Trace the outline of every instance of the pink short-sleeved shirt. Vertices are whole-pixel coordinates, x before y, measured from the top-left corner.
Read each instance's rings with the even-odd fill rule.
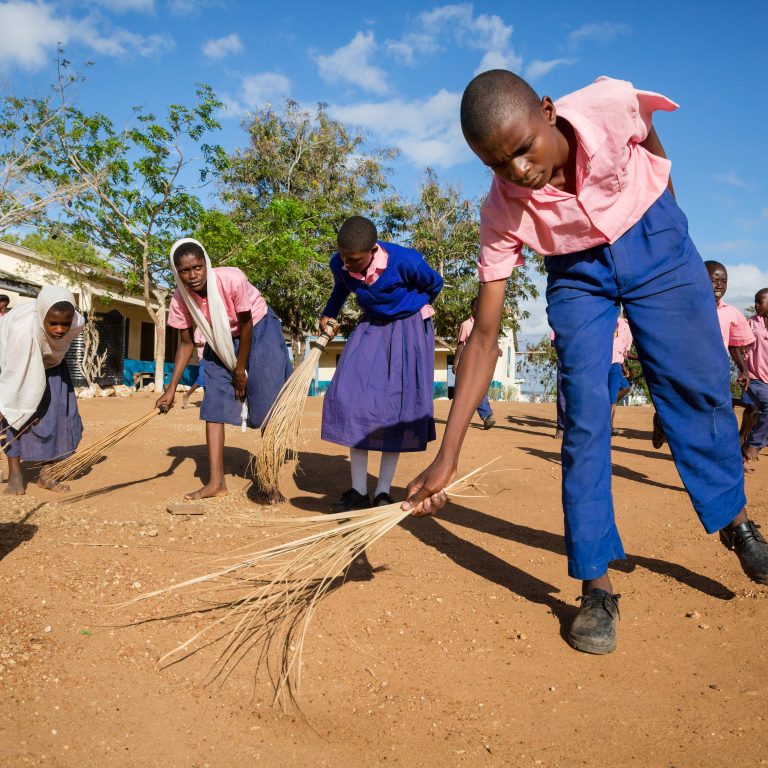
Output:
[[[236,337],[239,333],[239,325],[237,317],[238,312],[251,311],[254,326],[267,314],[267,305],[259,291],[249,283],[245,275],[240,269],[232,267],[217,267],[213,269],[218,281],[219,293],[226,309],[232,335]],[[168,313],[168,326],[181,329],[193,327],[193,319],[177,287],[172,297]],[[191,291],[191,295],[202,311],[210,323],[208,300]]]
[[[749,323],[744,315],[736,308],[727,304],[721,300],[717,306],[717,314],[723,340],[725,347],[743,347],[754,343],[755,337]]]
[[[466,343],[467,340],[472,331],[475,322],[474,317],[470,317],[461,324],[458,337],[458,343]]]
[[[629,82],[603,77],[594,83],[555,102],[557,114],[573,127],[577,141],[576,172],[576,195],[566,192],[548,184],[538,190],[525,189],[494,175],[489,194],[481,208],[479,275],[481,283],[507,278],[515,267],[523,264],[523,244],[543,255],[563,255],[614,242],[638,222],[668,185],[671,161],[652,154],[640,146],[652,128],[652,113],[657,110],[673,111],[678,105],[660,94],[637,90]]]
[[[612,364],[623,364],[627,355],[631,348],[633,341],[632,334],[626,319],[620,316],[618,320],[614,336]]]
[[[388,264],[388,254],[379,244],[376,250],[365,274],[349,272],[350,276],[358,280],[362,281],[367,285],[371,285],[375,283],[386,268]],[[426,304],[421,308],[420,312],[422,319],[428,319],[434,315],[434,309],[430,304]],[[342,269],[348,271],[346,265],[342,265]]]
[[[747,369],[751,377],[761,382],[768,383],[768,327],[766,327],[765,319],[758,316],[752,316],[747,321],[755,338],[755,342],[748,351],[747,364]]]

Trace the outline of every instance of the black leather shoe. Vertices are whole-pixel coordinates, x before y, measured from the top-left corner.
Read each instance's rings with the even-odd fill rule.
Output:
[[[372,507],[377,507],[389,505],[395,503],[394,500],[388,493],[383,492],[376,495],[373,502]]]
[[[734,527],[725,528],[720,531],[720,537],[723,544],[729,549],[734,550],[739,559],[742,567],[747,576],[754,581],[761,584],[768,584],[768,543],[759,531],[759,527],[753,521],[749,520]]]
[[[496,425],[496,420],[494,416],[490,415],[483,420],[483,430],[489,430]]]
[[[601,589],[592,589],[588,594],[580,596],[581,606],[569,629],[568,640],[572,647],[583,652],[595,654],[606,654],[615,650],[617,643],[615,623],[619,616],[618,601],[620,595],[613,595]]]
[[[354,511],[371,508],[370,497],[366,494],[360,494],[353,487],[343,494],[339,500],[331,506],[331,513]]]
[[[654,448],[659,449],[663,446],[666,440],[666,436],[658,414],[659,413],[654,413],[653,419],[652,440],[652,444]]]

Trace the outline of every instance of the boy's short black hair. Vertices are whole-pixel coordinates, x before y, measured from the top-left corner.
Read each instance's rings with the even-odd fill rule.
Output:
[[[721,263],[713,260],[709,260],[704,262],[705,266],[710,274],[716,270],[721,269],[727,274],[727,270],[725,266]]]
[[[178,267],[180,259],[184,256],[191,255],[196,256],[205,260],[205,253],[202,247],[196,243],[189,242],[182,245],[177,248],[173,255],[173,261],[175,266]]]
[[[488,137],[500,123],[517,114],[538,110],[542,102],[528,83],[517,75],[507,70],[495,69],[481,73],[474,78],[465,89],[461,102],[460,115],[462,130],[468,142],[479,142]]]
[[[756,304],[761,301],[764,296],[768,295],[768,286],[757,291],[755,295],[755,304]]]
[[[339,248],[351,253],[359,253],[371,250],[376,244],[378,236],[376,227],[370,220],[362,216],[354,216],[347,219],[340,228],[337,237],[337,244]]]
[[[50,307],[49,311],[52,310],[58,312],[70,312],[74,313],[75,309],[74,305],[67,301],[61,301],[57,302]]]
[[[10,303],[10,298],[9,296],[4,294],[0,294],[0,303]]]

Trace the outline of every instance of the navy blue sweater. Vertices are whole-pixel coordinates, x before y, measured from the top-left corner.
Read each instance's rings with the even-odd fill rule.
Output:
[[[388,255],[387,266],[372,285],[367,285],[362,281],[354,278],[343,268],[343,263],[338,253],[333,254],[329,264],[335,283],[334,288],[323,312],[325,316],[336,318],[349,294],[354,292],[367,320],[395,320],[411,316],[427,304],[433,303],[443,286],[443,278],[428,265],[421,253],[413,249],[390,243],[378,242]]]

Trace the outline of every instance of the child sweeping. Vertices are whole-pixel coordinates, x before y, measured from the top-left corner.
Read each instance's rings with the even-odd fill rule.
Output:
[[[23,495],[25,491],[21,462],[50,462],[70,455],[79,444],[83,429],[72,384],[64,358],[72,342],[83,331],[84,319],[76,309],[74,296],[65,287],[45,286],[34,301],[19,305],[0,318],[0,446],[8,458],[10,472],[5,495]],[[38,479],[38,484],[51,490],[66,492],[69,487],[45,479],[44,473]]]
[[[723,349],[710,279],[689,234],[686,217],[676,203],[670,178],[670,163],[652,123],[654,110],[674,111],[678,105],[659,94],[635,89],[630,82],[604,78],[555,102],[548,97],[539,98],[528,83],[509,71],[494,70],[478,75],[465,90],[461,106],[462,129],[469,146],[495,176],[481,212],[479,269],[481,283],[476,323],[464,353],[443,441],[435,461],[409,485],[406,509],[415,507],[414,514],[434,514],[447,502],[443,490],[455,475],[461,446],[472,414],[490,382],[507,278],[522,261],[523,244],[546,256],[548,319],[553,328],[567,406],[562,452],[563,502],[569,575],[581,581],[581,606],[568,631],[568,642],[579,651],[602,654],[615,650],[618,603],[608,572],[609,562],[625,557],[615,520],[611,487],[610,399],[606,382],[611,360],[611,345],[620,305],[624,306],[649,387],[677,468],[704,528],[735,552],[746,575],[757,583],[768,583],[768,543],[747,515],[738,427],[731,405],[728,358]]]
[[[174,360],[174,368],[168,390],[156,401],[156,406],[168,410],[173,406],[176,389],[195,347],[192,334],[193,324],[199,328],[206,341],[203,353],[206,392],[199,416],[206,424],[206,438],[210,467],[210,479],[201,489],[186,495],[189,500],[225,495],[227,491],[224,475],[225,424],[240,425],[244,422],[251,428],[259,427],[291,370],[290,362],[279,319],[240,269],[227,267],[213,268],[205,249],[197,240],[186,238],[176,242],[171,250],[171,264],[178,283],[169,307],[168,324],[181,331],[181,341]]]
[[[329,261],[335,285],[320,320],[320,331],[324,331],[329,320],[337,317],[348,295],[354,292],[365,316],[347,341],[323,403],[322,438],[350,448],[352,486],[331,509],[336,512],[368,508],[371,504],[367,486],[368,450],[382,452],[379,477],[372,506],[392,503],[390,490],[400,451],[425,451],[428,442],[435,439],[433,412],[434,346],[431,304],[444,286],[441,276],[430,267],[419,252],[395,244],[378,242],[376,226],[366,218],[354,215],[341,226],[337,239],[338,251]]]

